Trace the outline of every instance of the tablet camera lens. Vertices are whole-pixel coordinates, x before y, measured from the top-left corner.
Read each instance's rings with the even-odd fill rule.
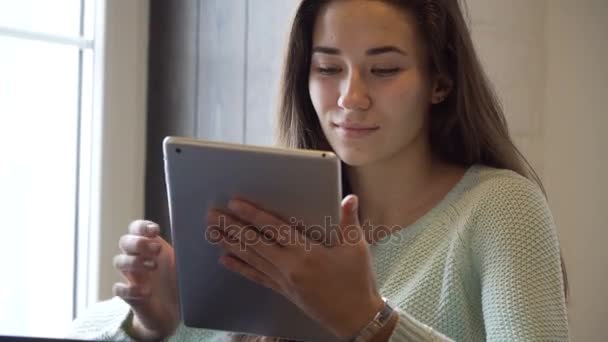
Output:
[[[326,157],[326,153],[322,153],[322,157]]]
[[[180,148],[176,148],[176,151],[178,154],[181,153],[182,150]]]

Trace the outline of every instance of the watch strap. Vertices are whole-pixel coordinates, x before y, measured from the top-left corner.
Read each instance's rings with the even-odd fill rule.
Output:
[[[382,309],[376,313],[376,314],[370,322],[350,341],[355,342],[367,342],[371,340],[386,324],[390,319],[394,311],[394,309],[389,305],[388,300],[384,297],[382,297],[384,304]]]

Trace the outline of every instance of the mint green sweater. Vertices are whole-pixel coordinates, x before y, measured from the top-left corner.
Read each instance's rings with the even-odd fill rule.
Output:
[[[438,205],[413,224],[384,238],[371,247],[379,292],[397,308],[399,319],[390,339],[394,342],[415,341],[567,341],[569,337],[558,242],[555,225],[543,194],[535,184],[513,172],[474,165]],[[72,337],[112,340],[130,340],[123,328],[130,318],[129,306],[118,298],[93,305],[86,314],[74,321]],[[224,332],[187,328],[182,323],[170,341],[212,341],[230,339],[230,335]]]

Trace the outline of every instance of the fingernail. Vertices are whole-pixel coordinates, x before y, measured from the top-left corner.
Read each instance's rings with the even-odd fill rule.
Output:
[[[143,263],[144,266],[149,268],[153,268],[155,266],[155,262],[152,260],[145,260]]]
[[[349,206],[351,206],[351,211],[356,213],[358,205],[358,200],[356,196],[351,196],[348,201]]]
[[[151,234],[157,233],[158,232],[160,228],[157,224],[151,223],[150,223],[146,225],[146,233]]]

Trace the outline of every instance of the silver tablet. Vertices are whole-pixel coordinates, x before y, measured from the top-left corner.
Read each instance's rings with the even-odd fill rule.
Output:
[[[337,341],[336,337],[302,312],[299,308],[282,296],[271,290],[258,285],[228,270],[217,262],[223,249],[205,238],[206,218],[210,207],[226,207],[228,200],[237,195],[268,209],[286,219],[294,219],[307,225],[329,229],[338,228],[342,190],[340,161],[333,153],[325,151],[297,150],[222,143],[175,137],[166,137],[163,144],[166,182],[168,195],[173,247],[176,254],[177,274],[182,318],[186,326],[193,327],[279,337],[305,341]]]

